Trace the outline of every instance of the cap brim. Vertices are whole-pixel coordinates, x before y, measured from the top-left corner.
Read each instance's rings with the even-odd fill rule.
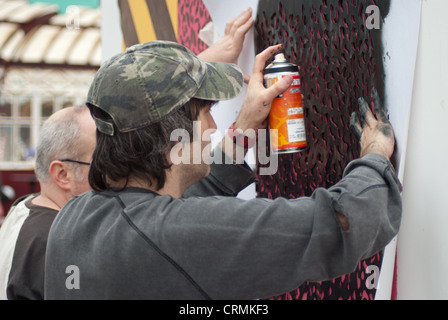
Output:
[[[202,61],[206,71],[206,76],[199,89],[194,96],[196,98],[205,100],[220,101],[229,100],[236,97],[241,93],[244,81],[242,70],[237,65],[225,63],[207,62]]]

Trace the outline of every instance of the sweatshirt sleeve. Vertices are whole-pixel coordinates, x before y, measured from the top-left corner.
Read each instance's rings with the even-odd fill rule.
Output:
[[[280,198],[275,200],[257,199],[246,201],[221,197],[211,197],[207,200],[196,198],[185,199],[172,230],[166,230],[162,248],[190,274],[212,299],[243,299],[266,298],[293,290],[306,281],[326,281],[354,271],[360,260],[367,258],[382,250],[399,231],[402,207],[398,180],[390,163],[380,155],[370,154],[348,165],[341,181],[330,189],[317,189],[311,197],[292,200]],[[190,250],[178,250],[178,248],[193,248]],[[341,224],[341,216],[346,223]],[[203,274],[204,267],[208,272]]]

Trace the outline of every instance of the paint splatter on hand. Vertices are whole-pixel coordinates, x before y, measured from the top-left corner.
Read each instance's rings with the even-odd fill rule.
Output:
[[[395,141],[393,130],[388,118],[388,114],[387,110],[380,101],[377,90],[374,88],[372,92],[373,95],[374,109],[375,114],[373,114],[371,109],[363,97],[358,100],[361,117],[359,117],[355,111],[351,116],[350,127],[355,136],[360,140],[361,146],[361,157],[369,153],[378,153],[390,159],[394,151]]]

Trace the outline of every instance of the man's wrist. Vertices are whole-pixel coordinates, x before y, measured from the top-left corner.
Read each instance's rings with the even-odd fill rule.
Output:
[[[389,160],[390,158],[387,152],[386,151],[385,147],[378,143],[374,143],[376,142],[369,144],[368,146],[361,151],[361,157],[362,157],[370,153],[375,153],[383,156],[387,159]]]
[[[254,132],[249,132],[249,130],[244,131],[236,126],[235,122],[234,124],[231,125],[227,131],[227,133],[232,139],[233,143],[237,145],[246,149],[250,149],[251,148],[255,145],[257,140],[257,136],[254,130],[251,130]]]

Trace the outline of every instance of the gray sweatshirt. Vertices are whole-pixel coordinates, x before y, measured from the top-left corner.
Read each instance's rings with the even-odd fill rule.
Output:
[[[253,174],[246,167],[235,165],[212,165],[210,177],[191,188],[182,200],[160,195],[144,189],[129,188],[121,192],[88,192],[69,201],[60,212],[51,228],[46,255],[45,299],[251,299],[271,297],[293,290],[306,281],[320,281],[329,280],[354,271],[359,261],[372,256],[385,247],[398,232],[401,218],[401,198],[397,179],[389,162],[382,156],[370,154],[361,159],[355,160],[347,166],[342,180],[330,189],[317,189],[311,197],[291,200],[280,198],[273,200],[264,199],[242,200],[232,196],[253,180]],[[346,217],[348,224],[342,227],[337,215]]]

